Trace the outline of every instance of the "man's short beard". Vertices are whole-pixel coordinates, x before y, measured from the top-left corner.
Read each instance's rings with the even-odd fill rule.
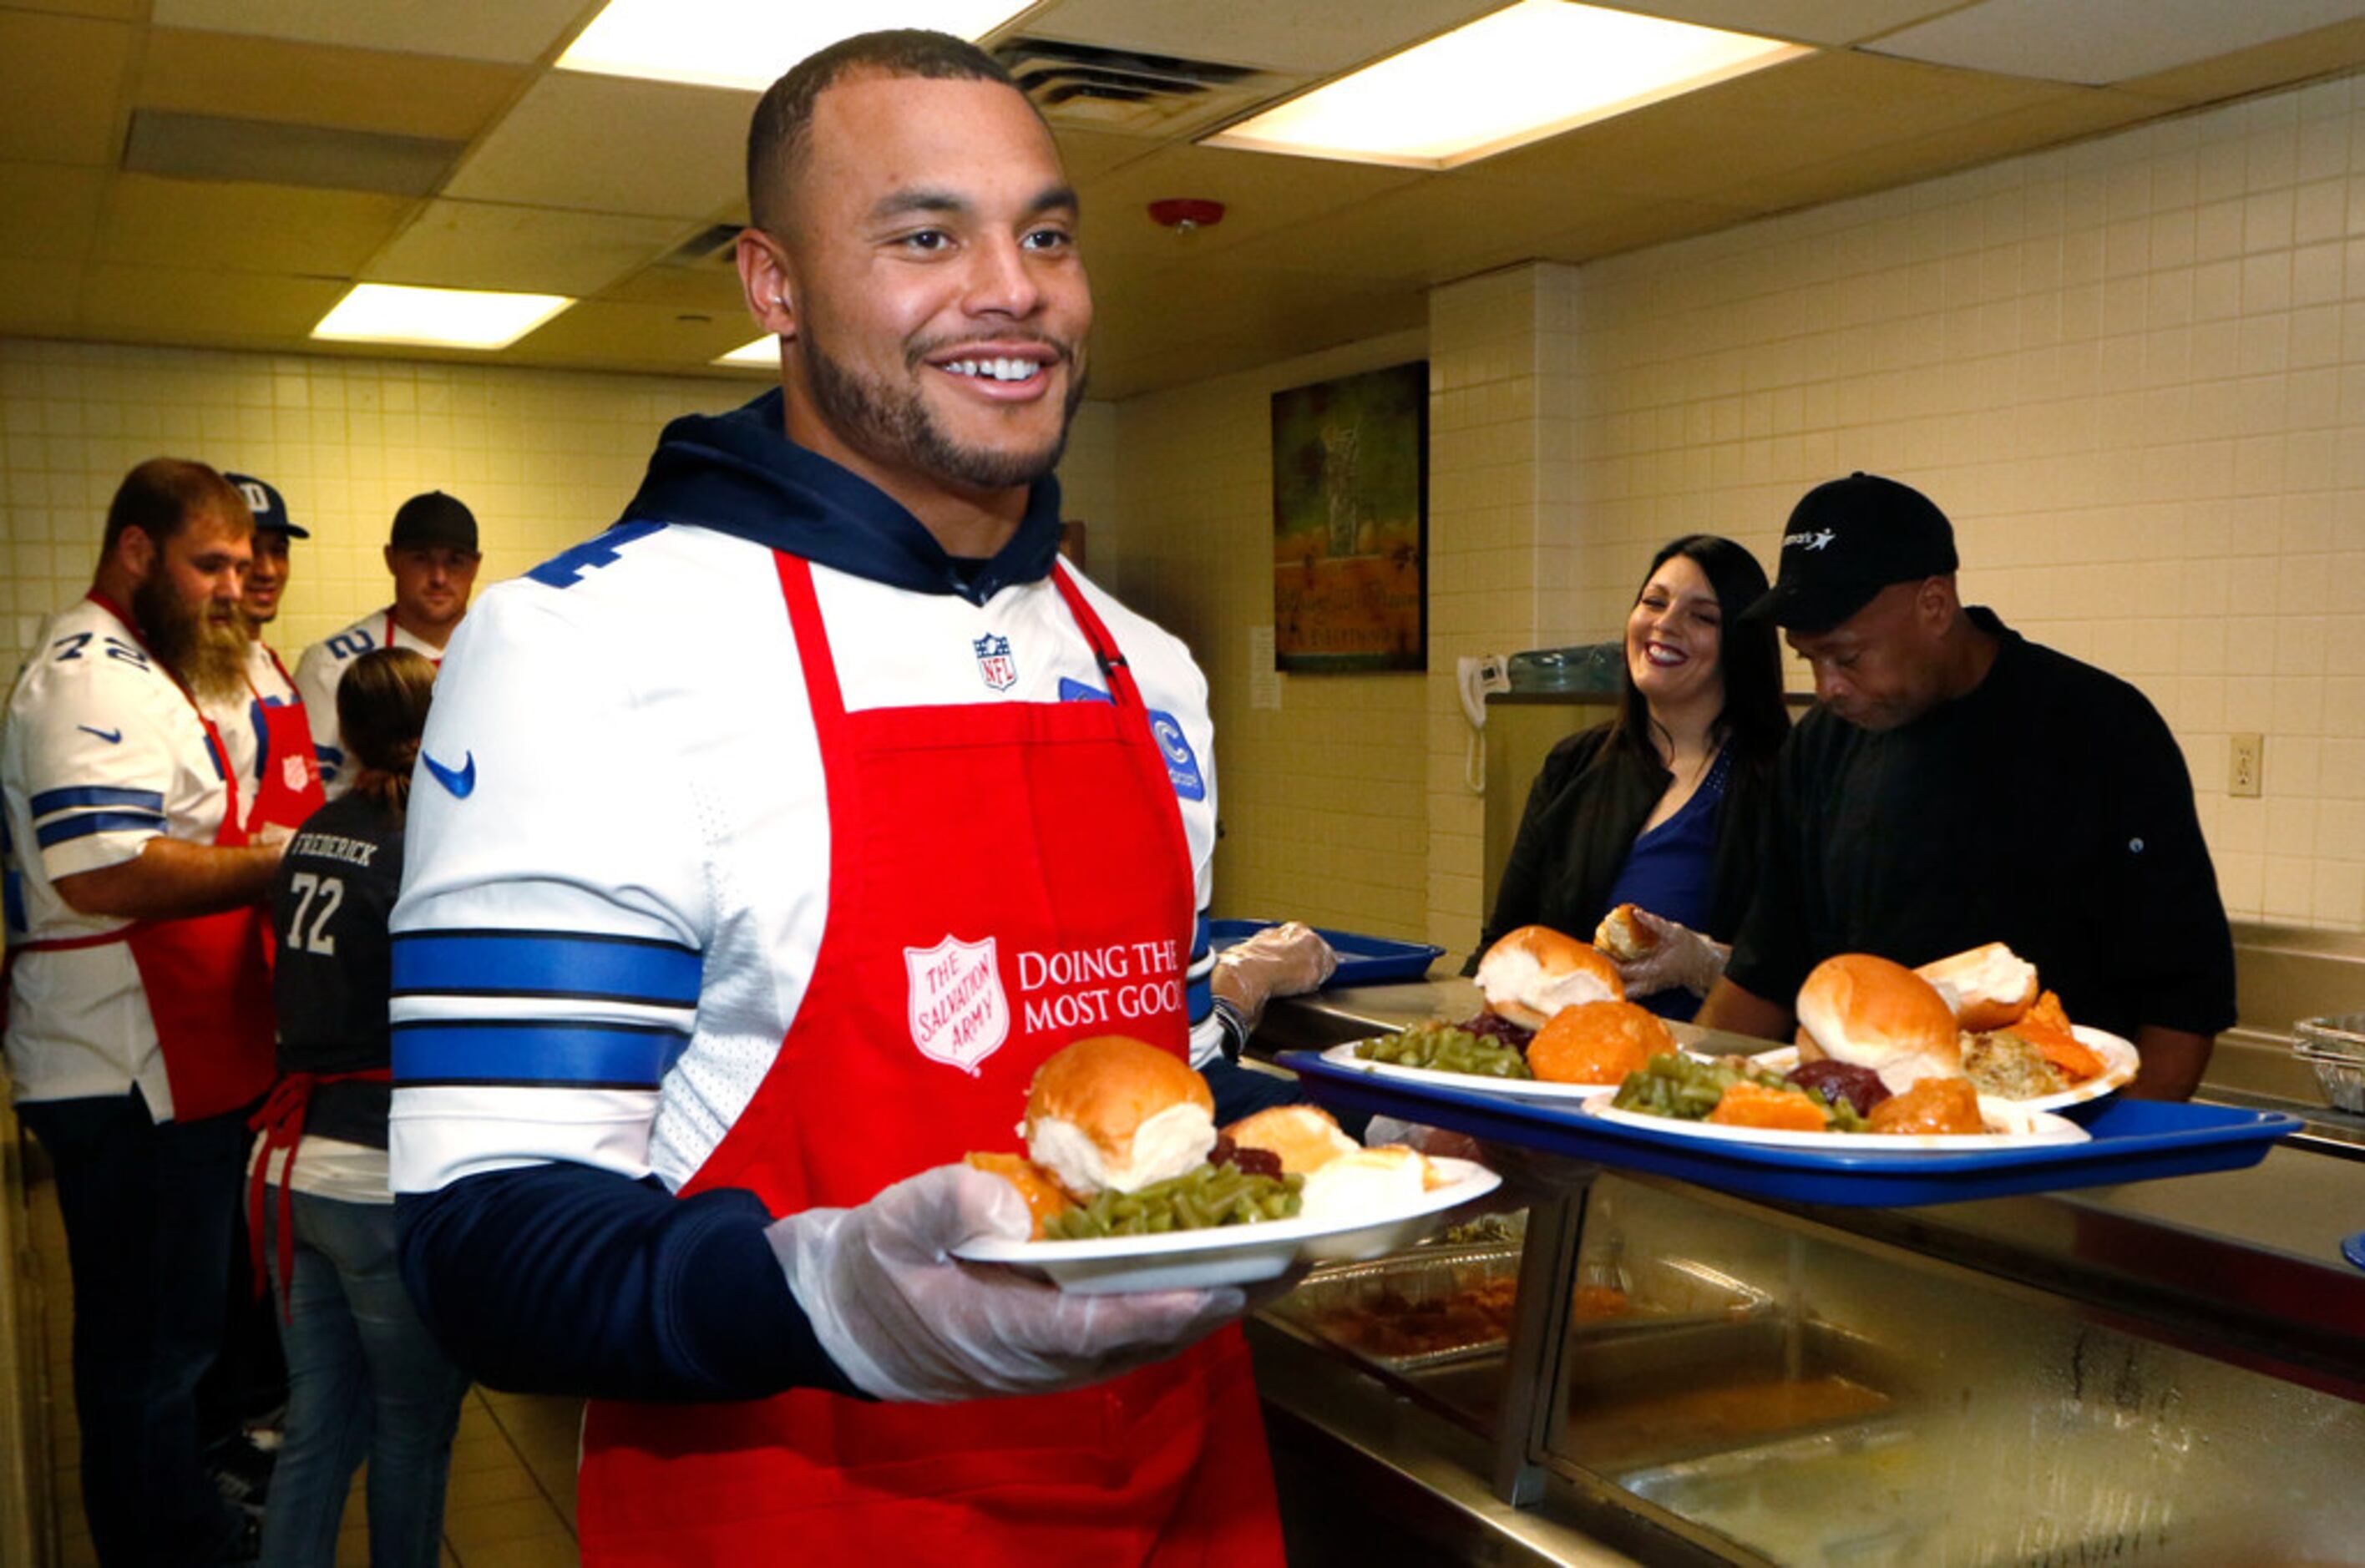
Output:
[[[198,700],[218,701],[234,699],[243,691],[249,659],[250,636],[239,620],[218,621],[185,601],[161,569],[134,589],[130,609],[140,633],[156,657]]]
[[[857,451],[876,460],[905,466],[940,481],[976,490],[1000,490],[1030,484],[1054,472],[1063,454],[1072,419],[1085,394],[1084,376],[1077,373],[1068,388],[1058,436],[1045,451],[1015,453],[960,446],[937,427],[916,388],[895,389],[866,378],[828,353],[816,341],[808,323],[793,342],[806,366],[808,382],[818,413]]]

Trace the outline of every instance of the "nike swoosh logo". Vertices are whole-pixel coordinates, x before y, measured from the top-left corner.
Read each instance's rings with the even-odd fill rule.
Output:
[[[122,737],[122,733],[119,728],[110,731],[102,730],[87,725],[80,725],[76,727],[109,744],[119,744]]]
[[[454,799],[465,799],[472,793],[476,781],[476,769],[472,751],[465,755],[463,765],[455,769],[440,763],[422,751],[419,760]]]

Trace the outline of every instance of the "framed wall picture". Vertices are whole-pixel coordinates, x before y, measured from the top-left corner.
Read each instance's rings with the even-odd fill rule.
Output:
[[[1427,367],[1423,360],[1277,392],[1272,397],[1275,656],[1279,669],[1302,673],[1426,669]]]

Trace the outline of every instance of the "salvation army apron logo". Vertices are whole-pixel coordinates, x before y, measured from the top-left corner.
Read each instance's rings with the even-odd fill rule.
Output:
[[[990,633],[974,640],[973,646],[981,677],[989,689],[998,691],[1006,690],[1014,684],[1016,678],[1014,661],[1011,655],[1009,640],[1005,637]]]
[[[282,759],[281,770],[283,788],[291,792],[301,793],[308,790],[311,781],[311,758],[301,755],[289,755]]]
[[[979,943],[962,943],[949,934],[933,948],[903,948],[908,981],[907,1013],[914,1045],[924,1056],[976,1075],[979,1063],[997,1050],[1008,1037],[1011,1014],[997,966],[995,939],[991,936]]]

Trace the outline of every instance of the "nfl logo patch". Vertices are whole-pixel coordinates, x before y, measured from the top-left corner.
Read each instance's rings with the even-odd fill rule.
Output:
[[[1008,689],[1015,683],[1016,674],[1008,639],[1001,635],[988,634],[974,641],[973,647],[982,679],[990,689],[999,691]]]

